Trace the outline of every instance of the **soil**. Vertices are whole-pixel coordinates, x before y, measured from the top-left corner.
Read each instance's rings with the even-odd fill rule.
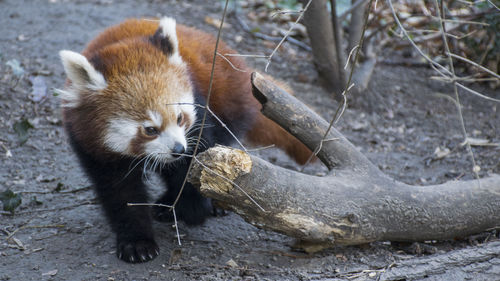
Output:
[[[360,246],[338,247],[314,254],[292,251],[293,238],[258,229],[246,223],[235,214],[209,219],[203,226],[194,227],[179,224],[182,246],[178,245],[172,225],[156,223],[155,227],[161,250],[160,256],[145,264],[128,264],[115,258],[114,236],[102,215],[94,194],[68,145],[62,126],[58,100],[52,89],[64,87],[64,74],[57,53],[62,49],[79,50],[102,29],[129,17],[173,16],[180,22],[216,34],[217,28],[205,22],[206,18],[219,19],[221,14],[221,1],[46,0],[0,0],[0,192],[9,189],[21,195],[23,201],[13,214],[2,212],[0,216],[0,280],[303,280],[399,280],[403,279],[434,280],[498,280],[500,272],[498,260],[485,265],[466,264],[459,272],[445,269],[426,275],[394,274],[394,268],[408,261],[423,262],[429,258],[469,249],[478,250],[498,242],[498,233],[493,231],[452,241],[429,241],[423,244],[407,245],[402,243],[378,242]],[[350,108],[346,111],[337,127],[365,154],[385,172],[396,179],[411,184],[424,185],[474,177],[471,159],[462,143],[464,139],[455,104],[443,96],[453,96],[452,87],[429,78],[434,74],[428,68],[395,63],[401,58],[397,53],[382,58],[375,71],[367,91],[362,95],[349,97]],[[329,93],[318,87],[310,53],[286,43],[273,59],[268,73],[289,82],[297,96],[328,120],[338,106]],[[497,104],[460,92],[466,128],[469,135],[490,145],[472,146],[481,177],[500,172],[500,117]],[[228,18],[229,28],[224,29],[223,39],[243,54],[269,54],[275,44],[256,39],[242,30],[234,19]],[[277,164],[293,169],[299,168],[279,151],[263,150],[259,155]],[[23,145],[13,125],[27,119],[33,126],[28,132],[27,140]],[[48,89],[47,95],[40,100],[32,94],[34,76],[44,81]],[[18,60],[25,72],[20,79],[6,64],[13,59]],[[477,85],[470,86],[492,97],[500,99],[500,92]],[[250,58],[247,62],[263,73],[266,59]],[[260,24],[262,33],[271,33],[276,26],[272,23]],[[324,168],[317,164],[307,168],[309,173],[324,173]],[[160,192],[152,180],[152,193]]]

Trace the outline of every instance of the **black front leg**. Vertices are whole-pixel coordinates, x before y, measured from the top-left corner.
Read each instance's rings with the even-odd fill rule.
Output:
[[[159,253],[159,249],[155,241],[152,226],[152,222],[149,206],[128,206],[127,203],[148,203],[148,197],[142,178],[142,167],[134,167],[135,162],[130,159],[124,159],[100,161],[85,152],[77,145],[73,144],[82,164],[93,183],[96,193],[104,208],[105,213],[116,235],[117,241],[117,256],[124,261],[134,263],[139,262],[143,262],[154,259]]]
[[[201,224],[205,221],[206,217],[210,215],[212,209],[210,200],[204,197],[197,191],[193,185],[188,182],[186,183],[179,200],[176,205],[175,208],[177,219],[182,220],[189,225],[196,225]],[[162,178],[166,181],[168,190],[165,193],[157,202],[161,204],[172,205],[177,197],[180,191],[189,166],[190,159],[187,158],[179,161],[184,161],[184,162],[172,164],[171,167],[164,168],[161,172]],[[160,207],[155,206],[153,209],[153,216],[156,220],[164,222],[169,222],[173,220],[173,214],[170,208]]]

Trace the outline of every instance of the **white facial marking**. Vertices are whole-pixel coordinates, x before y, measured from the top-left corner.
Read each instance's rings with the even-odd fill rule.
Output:
[[[178,49],[178,40],[176,32],[176,20],[172,18],[168,17],[164,17],[160,20],[159,27],[160,27],[162,31],[161,35],[164,37],[168,37],[171,43],[173,48],[172,53],[169,59],[170,62],[174,64],[183,64],[183,62]]]
[[[160,128],[163,122],[163,118],[161,114],[159,112],[155,111],[148,111],[148,116],[149,114],[150,119],[155,127]]]
[[[171,125],[164,130],[157,138],[145,144],[145,152],[148,154],[153,154],[160,158],[164,159],[166,161],[177,159],[171,155],[173,149],[176,143],[180,143],[186,148],[187,144],[185,136],[185,129],[176,125]]]
[[[183,112],[188,115],[188,116],[192,123],[192,126],[196,119],[196,108],[194,104],[194,98],[192,94],[190,93],[185,93],[187,94],[183,94],[181,99],[180,102],[179,108],[181,112]]]
[[[137,133],[138,128],[140,125],[139,123],[133,120],[124,118],[125,119],[113,119],[108,123],[107,130],[104,140],[106,147],[115,152],[122,153],[126,153],[132,140],[133,140]]]

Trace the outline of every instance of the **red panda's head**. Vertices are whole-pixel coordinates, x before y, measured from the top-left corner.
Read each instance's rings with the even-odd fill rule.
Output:
[[[174,160],[187,149],[188,143],[185,135],[195,122],[195,110],[193,89],[187,68],[179,53],[175,19],[163,18],[156,33],[152,36],[125,39],[103,47],[85,56],[71,51],[61,51],[60,54],[67,77],[70,82],[65,90],[61,91],[66,122],[71,123],[72,133],[82,144],[93,147],[88,149],[136,157],[151,156],[160,161],[169,162]]]

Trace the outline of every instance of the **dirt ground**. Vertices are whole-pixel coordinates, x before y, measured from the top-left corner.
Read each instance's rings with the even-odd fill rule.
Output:
[[[179,224],[183,246],[176,244],[175,231],[169,224],[154,224],[161,250],[160,256],[145,264],[126,264],[115,257],[114,236],[101,214],[101,210],[89,185],[69,147],[62,127],[58,98],[52,94],[54,88],[61,88],[64,82],[63,70],[58,58],[58,51],[62,49],[79,50],[104,27],[130,17],[174,16],[178,22],[194,26],[215,34],[216,28],[205,23],[205,16],[218,19],[221,13],[220,1],[46,0],[0,0],[0,192],[9,189],[22,195],[23,202],[14,215],[2,211],[0,217],[0,280],[303,280],[500,280],[500,260],[498,251],[491,260],[478,266],[472,261],[463,263],[463,268],[437,271],[430,276],[418,271],[418,266],[407,272],[401,269],[409,262],[425,263],[433,258],[447,257],[451,253],[473,249],[479,252],[499,241],[497,231],[454,241],[431,241],[415,253],[410,245],[382,242],[353,247],[339,247],[310,255],[292,250],[293,239],[253,227],[234,214],[210,219],[204,226],[192,227]],[[362,96],[353,96],[348,109],[338,127],[355,145],[385,172],[396,179],[411,184],[424,185],[459,179],[473,179],[471,160],[462,144],[463,138],[454,103],[436,94],[451,95],[450,86],[430,80],[432,72],[424,67],[413,67],[395,64],[400,57],[387,55],[378,65],[368,91]],[[269,73],[290,83],[299,97],[327,119],[337,107],[328,93],[315,85],[315,74],[309,53],[286,44],[272,62]],[[491,144],[500,144],[500,116],[497,104],[461,93],[466,127],[471,136]],[[233,27],[224,29],[224,39],[241,53],[270,54],[272,44],[255,39],[241,30],[232,18],[227,21]],[[500,172],[500,146],[473,146],[481,177]],[[280,152],[266,150],[259,153],[270,161],[294,169],[298,168]],[[32,77],[45,81],[48,94],[40,100],[32,94]],[[27,140],[23,145],[13,126],[26,119],[35,127],[28,130]],[[18,60],[25,72],[20,80],[6,62]],[[250,59],[248,63],[263,71],[265,59]],[[484,93],[499,99],[500,92],[476,86]],[[325,169],[316,164],[307,170],[313,173],[322,173]],[[266,23],[260,31],[271,32],[274,25]],[[159,191],[152,186],[153,194]]]

